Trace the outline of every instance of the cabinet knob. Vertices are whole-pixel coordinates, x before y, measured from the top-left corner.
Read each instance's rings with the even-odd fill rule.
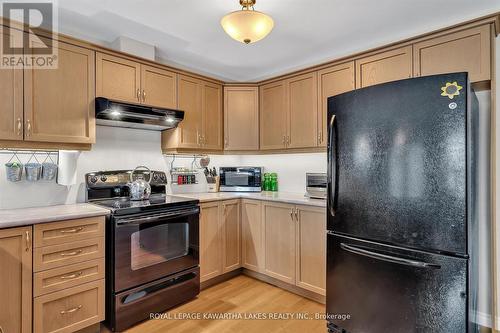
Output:
[[[25,232],[26,236],[26,239],[25,237],[26,245],[25,250],[27,253],[30,249],[31,245],[30,233],[31,232],[27,231]],[[0,332],[1,333],[1,330]]]
[[[27,136],[31,136],[31,122],[28,118],[27,123]]]
[[[20,136],[21,136],[22,130],[22,122],[21,118],[18,118],[17,121],[17,135]],[[1,330],[0,332],[1,333]]]

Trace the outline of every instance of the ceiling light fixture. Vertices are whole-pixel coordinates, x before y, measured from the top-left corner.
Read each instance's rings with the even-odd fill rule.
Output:
[[[221,19],[221,24],[226,33],[234,39],[246,44],[256,42],[267,36],[271,31],[273,29],[274,23],[271,17],[261,12],[253,10],[256,0],[238,0],[243,9],[228,14]]]

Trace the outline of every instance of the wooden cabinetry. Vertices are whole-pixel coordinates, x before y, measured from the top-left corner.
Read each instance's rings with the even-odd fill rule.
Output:
[[[262,272],[264,267],[264,259],[263,234],[264,230],[262,220],[261,212],[262,206],[260,201],[243,199],[241,205],[242,243],[242,267],[258,272]]]
[[[162,150],[167,151],[182,149],[195,150],[222,150],[222,86],[185,75],[179,75],[178,80],[178,108],[184,112],[184,119],[176,129],[167,130],[162,133]]]
[[[318,98],[317,73],[313,72],[291,78],[286,81],[287,87],[287,140],[287,148],[308,148],[318,146],[320,142],[317,134],[318,132]]]
[[[259,102],[258,87],[224,87],[224,150],[231,151],[259,150]]]
[[[136,104],[139,103],[158,107],[169,108],[177,108],[177,74],[160,68],[143,64],[119,57],[103,53],[97,53],[96,60],[96,90],[97,96]]]
[[[356,88],[361,88],[373,85],[412,77],[413,68],[412,67],[412,45],[381,52],[373,55],[358,59],[355,61],[356,67]]]
[[[100,322],[104,319],[104,270],[105,266],[104,251],[104,216],[87,218],[35,225],[34,230],[34,297],[33,301],[34,307],[33,333],[74,332]]]
[[[327,102],[328,98],[355,89],[355,78],[354,61],[350,61],[342,64],[337,65],[318,71],[317,75],[318,79],[318,137],[320,146],[327,146],[327,115],[328,107]]]
[[[222,108],[222,86],[220,85],[202,81],[202,119],[203,121],[201,137],[201,145],[204,149],[211,150],[222,150],[222,115],[223,117]]]
[[[284,80],[260,86],[260,149],[264,150],[281,149],[286,148],[286,137],[287,133],[286,122],[286,86]]]
[[[297,206],[295,209],[295,216],[297,224],[296,263],[296,285],[319,294],[325,295],[326,281],[326,215],[325,208],[321,208],[305,206]]]
[[[177,107],[177,74],[166,70],[151,66],[145,65],[141,65],[141,76],[142,102],[145,104],[163,108],[176,109]]]
[[[31,226],[0,230],[0,296],[3,306],[0,312],[0,332],[7,333],[27,333],[31,332],[32,312],[32,255]]]
[[[140,91],[141,79],[141,69],[139,63],[118,57],[107,54],[97,53],[96,58],[96,93],[98,97],[106,97],[112,99],[133,103],[137,103],[140,102],[141,90]]]
[[[237,199],[218,202],[201,203],[200,228],[200,278],[201,282],[208,280],[230,271],[237,269],[241,267],[241,236],[240,201]]]
[[[417,43],[413,45],[414,57],[414,70],[415,76],[422,76],[436,74],[458,72],[468,72],[471,82],[485,81],[491,79],[491,45],[491,34],[489,25],[485,25],[476,27],[429,39]]]
[[[201,204],[200,223],[200,278],[201,282],[205,281],[222,274],[222,235],[220,223],[220,209],[218,201]]]
[[[221,204],[222,241],[223,254],[223,258],[222,262],[223,266],[222,272],[225,273],[237,269],[241,267],[241,224],[240,199],[224,201]]]
[[[262,205],[262,218],[264,222],[264,227],[265,231],[264,236],[265,258],[264,269],[264,273],[274,278],[291,284],[295,284],[295,274],[296,228],[294,217],[294,206],[286,204],[272,203],[264,202]]]

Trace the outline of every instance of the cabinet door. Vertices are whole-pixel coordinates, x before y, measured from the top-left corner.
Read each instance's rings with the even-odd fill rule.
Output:
[[[356,88],[361,88],[373,85],[412,77],[412,46],[407,46],[400,48],[391,50],[356,60]]]
[[[294,218],[294,205],[271,203],[263,203],[263,219],[265,227],[264,239],[265,257],[265,274],[291,284],[295,284],[295,268],[296,226]]]
[[[201,204],[200,223],[200,278],[202,282],[222,274],[222,244],[219,206],[219,202],[213,202],[209,203]]]
[[[177,74],[163,69],[145,65],[141,65],[141,83],[142,93],[141,98],[143,104],[164,108],[177,109]]]
[[[355,82],[354,61],[353,61],[327,68],[319,71],[318,74],[318,106],[319,110],[318,115],[318,138],[321,146],[326,146],[327,126],[327,98],[355,89]]]
[[[242,266],[253,271],[262,272],[264,266],[263,229],[261,211],[262,207],[260,201],[248,200],[242,200]]]
[[[221,207],[222,218],[223,248],[223,273],[225,273],[237,269],[241,267],[241,232],[240,203],[239,199],[222,202]]]
[[[221,85],[205,82],[203,84],[202,100],[203,106],[203,122],[202,145],[205,149],[218,150],[222,150],[222,87]]]
[[[0,332],[8,333],[12,332],[21,333],[27,333],[31,332],[32,309],[32,264],[31,227],[22,227],[18,228],[0,230],[0,298],[4,306],[0,312]]]
[[[305,206],[300,206],[296,209],[298,213],[297,224],[296,265],[296,285],[303,288],[320,294],[325,296],[326,280],[326,212],[324,208],[320,208]]]
[[[258,87],[224,87],[224,150],[230,151],[259,150],[259,112]]]
[[[25,117],[24,136],[26,141],[58,142],[63,143],[82,143],[87,144],[95,142],[95,111],[94,107],[95,91],[95,52],[91,50],[59,41],[56,45],[58,50],[58,65],[56,69],[37,69],[25,68],[24,73],[24,111]],[[52,43],[47,39],[42,39],[46,43]]]
[[[178,83],[178,106],[180,110],[184,111],[184,118],[182,122],[180,122],[178,129],[178,138],[177,146],[181,148],[199,148],[201,143],[200,140],[202,133],[202,84],[200,80],[179,74]]]
[[[288,121],[287,148],[306,148],[318,146],[319,142],[317,134],[318,128],[317,122],[318,116],[317,100],[318,102],[317,77],[315,72],[298,76],[287,80],[288,91],[287,98]]]
[[[490,80],[491,76],[490,25],[481,26],[430,39],[414,44],[414,71],[416,76],[422,76],[436,74],[459,72],[469,72],[471,82],[485,81]]]
[[[285,104],[286,100],[286,90],[284,81],[267,84],[260,87],[260,147],[263,150],[278,149],[286,148],[286,108]]]
[[[97,53],[96,58],[96,91],[97,97],[106,97],[112,99],[133,103],[137,103],[141,102],[140,80],[141,76],[141,68],[140,64],[133,61],[127,60],[122,58],[101,53]]]

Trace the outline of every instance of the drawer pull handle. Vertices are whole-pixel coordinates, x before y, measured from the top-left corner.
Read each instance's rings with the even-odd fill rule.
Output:
[[[60,279],[66,280],[67,279],[73,279],[79,277],[84,273],[80,271],[81,272],[73,273],[75,274],[61,276]]]
[[[71,309],[65,310],[60,311],[60,313],[61,315],[73,313],[79,310],[83,307],[82,305],[78,305],[78,306]]]
[[[0,325],[0,333],[4,333],[4,331],[2,327]]]
[[[66,230],[62,230],[59,232],[64,233],[77,233],[85,229],[82,227],[78,227],[78,228]]]
[[[82,253],[82,250],[79,250],[75,251],[66,253],[62,253],[59,255],[64,256],[74,256]]]

